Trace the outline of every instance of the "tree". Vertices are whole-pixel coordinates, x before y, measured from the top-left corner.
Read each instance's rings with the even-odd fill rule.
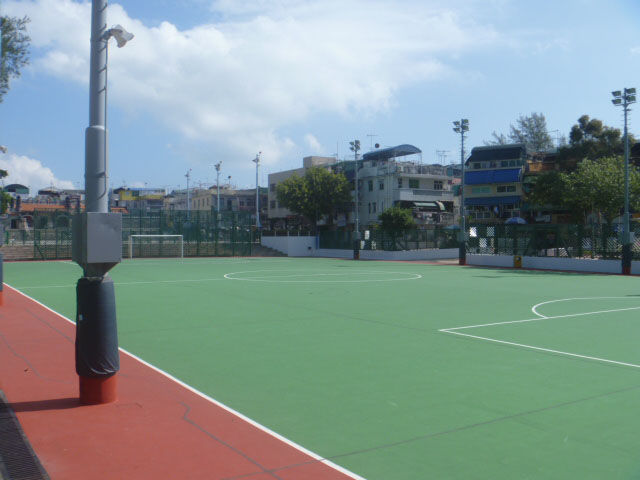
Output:
[[[28,17],[19,18],[3,16],[0,17],[0,29],[1,35],[0,40],[1,46],[0,69],[0,103],[9,89],[10,78],[17,78],[20,76],[22,67],[28,64],[29,44],[31,40],[26,34],[26,25],[30,21]]]
[[[414,228],[416,224],[410,209],[402,208],[397,206],[387,209],[378,216],[381,230],[390,233],[395,233]]]
[[[8,193],[1,189],[0,192],[0,214],[5,214],[12,199],[12,197]],[[0,179],[6,178],[8,176],[8,172],[6,170],[0,169]]]
[[[575,170],[579,163],[585,159],[593,160],[606,157],[611,157],[623,154],[624,150],[624,143],[620,129],[605,126],[601,120],[595,118],[591,119],[588,115],[583,115],[578,119],[578,123],[572,126],[569,137],[569,144],[559,149],[558,154],[558,160],[562,169],[566,171],[571,171]],[[635,143],[635,139],[629,135],[630,147]]]
[[[300,177],[295,174],[279,184],[276,191],[278,202],[284,207],[295,213],[303,216],[316,227],[318,221],[326,214],[330,219],[334,213],[348,210],[352,202],[349,182],[343,174],[337,174],[320,167],[312,167],[305,173],[304,177]]]
[[[521,143],[526,145],[527,149],[538,152],[548,151],[554,148],[553,140],[547,131],[546,118],[542,113],[537,113],[533,112],[530,116],[520,116],[516,121],[516,125],[510,125],[510,132],[507,136],[493,132],[493,140],[483,142],[487,145],[501,145],[511,143]]]

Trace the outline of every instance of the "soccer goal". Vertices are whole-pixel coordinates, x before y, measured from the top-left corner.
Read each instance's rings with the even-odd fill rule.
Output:
[[[173,257],[184,258],[184,248],[183,235],[129,235],[129,258],[154,257]]]

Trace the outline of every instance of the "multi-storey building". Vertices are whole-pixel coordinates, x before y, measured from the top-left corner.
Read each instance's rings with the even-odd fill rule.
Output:
[[[527,163],[528,156],[526,146],[522,144],[511,144],[509,145],[493,145],[473,148],[471,155],[465,163],[464,185],[465,207],[465,214],[473,221],[479,221],[495,223],[502,223],[508,218],[521,216],[521,203],[523,194],[522,179]]]
[[[452,188],[460,180],[453,178],[453,169],[437,165],[426,165],[421,163],[421,150],[411,145],[405,144],[383,149],[377,149],[364,154],[358,173],[360,200],[360,223],[364,226],[377,223],[379,214],[388,208],[396,206],[411,209],[415,220],[418,225],[433,223],[453,223],[456,210],[455,205],[457,201]]]

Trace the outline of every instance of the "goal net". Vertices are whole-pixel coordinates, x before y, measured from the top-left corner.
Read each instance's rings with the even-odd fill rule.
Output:
[[[158,257],[175,257],[182,258],[184,255],[184,248],[183,235],[129,235],[129,258]]]

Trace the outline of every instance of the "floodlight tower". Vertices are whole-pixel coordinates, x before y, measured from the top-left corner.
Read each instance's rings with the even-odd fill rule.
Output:
[[[465,163],[464,158],[465,154],[464,147],[465,132],[469,131],[469,123],[468,119],[462,119],[459,121],[454,121],[454,132],[459,133],[461,138],[461,192],[460,215],[460,229],[458,234],[459,246],[459,265],[466,265],[466,236],[464,188],[465,184],[464,173],[464,165]]]
[[[190,168],[187,172],[185,176],[187,180],[187,219],[190,220],[190,213],[191,209],[190,202],[190,192],[189,183],[192,169]]]
[[[350,142],[350,150],[354,152],[355,164],[355,228],[354,251],[354,260],[359,260],[360,242],[359,219],[359,203],[358,170],[358,152],[361,148],[360,142],[359,140],[355,140]]]
[[[616,106],[622,106],[624,113],[624,164],[625,168],[624,179],[624,207],[623,226],[624,230],[621,235],[622,245],[622,273],[629,276],[631,272],[632,254],[632,245],[634,241],[634,234],[630,228],[629,199],[629,150],[628,127],[628,117],[629,105],[636,102],[636,88],[626,88],[622,91],[612,91],[613,98],[612,103]]]
[[[252,160],[256,165],[256,229],[260,229],[259,204],[259,167],[261,152],[258,152],[257,156]]]
[[[217,207],[216,212],[219,217],[220,211],[220,201],[219,178],[221,166],[222,162],[221,161],[214,165],[214,166],[216,170],[216,175],[217,181],[216,179],[217,200]]]
[[[122,214],[108,212],[108,170],[106,121],[107,105],[107,56],[108,42],[112,37],[116,39],[118,47],[123,47],[134,36],[119,25],[107,30],[107,0],[92,0],[90,64],[89,95],[89,126],[85,132],[85,195],[86,211],[75,216],[73,222],[73,240],[72,257],[83,269],[83,277],[77,281],[77,300],[75,358],[76,371],[79,376],[79,387],[80,401],[85,404],[97,404],[113,402],[117,399],[117,385],[116,374],[119,369],[119,359],[114,284],[107,272],[122,260]]]

